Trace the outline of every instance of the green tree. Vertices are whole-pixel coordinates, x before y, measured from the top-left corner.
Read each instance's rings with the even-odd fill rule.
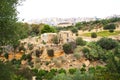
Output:
[[[106,68],[107,66],[107,71],[111,74],[112,72],[112,76],[109,76],[115,78],[112,80],[119,79],[120,79],[120,69],[119,71],[120,67],[120,60],[119,56],[111,52],[108,52],[108,56],[107,63]]]
[[[82,29],[82,24],[83,23],[79,22],[75,24],[75,28],[76,26],[78,30]]]
[[[30,30],[29,25],[28,23],[18,22],[16,23],[17,29],[16,30],[17,34],[20,39],[23,39],[29,36],[29,34]]]
[[[0,61],[0,80],[13,80],[11,78],[13,75],[14,74],[14,70],[12,69],[14,69],[11,64],[8,63],[4,63]]]
[[[34,35],[32,34],[36,35],[40,34],[41,26],[41,24],[32,24],[30,25],[31,27],[31,35]]]
[[[105,30],[113,29],[116,29],[116,25],[114,24],[108,24],[103,27]]]
[[[86,45],[86,41],[84,41],[81,37],[77,37],[79,38],[76,38],[76,44],[82,46]]]
[[[33,73],[32,70],[31,70],[28,68],[20,68],[22,69],[17,69],[15,72],[15,74],[19,77],[20,75],[23,79],[24,80],[32,80]]]
[[[104,49],[109,50],[113,49],[118,46],[118,42],[115,40],[111,38],[101,38],[101,39],[97,41],[98,46],[99,45]]]
[[[89,58],[91,60],[106,60],[105,56],[105,52],[100,46],[95,44],[91,44],[91,48],[90,46],[91,49],[88,55],[90,56],[88,57],[86,58]],[[86,56],[87,56],[87,55],[86,54]]]
[[[98,37],[97,36],[97,35],[94,31],[92,34],[91,32],[91,37],[94,38]]]
[[[70,30],[74,33],[77,33],[78,31],[76,27],[74,27]]]
[[[45,25],[41,30],[41,34],[46,33],[51,33],[49,32],[55,33],[56,32],[55,28],[48,25]]]
[[[70,43],[66,43],[63,45],[63,49],[66,54],[72,53],[72,45]]]
[[[5,46],[9,44],[14,44],[14,42],[18,41],[19,37],[17,30],[18,32],[18,26],[16,26],[17,18],[17,13],[16,8],[20,3],[21,0],[0,0],[0,46]]]

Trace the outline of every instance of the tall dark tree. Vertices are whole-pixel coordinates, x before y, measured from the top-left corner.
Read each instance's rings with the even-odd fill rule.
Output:
[[[18,27],[16,26],[17,18],[17,12],[16,7],[21,4],[20,3],[21,0],[0,0],[0,46],[5,46],[6,45],[16,43],[14,42],[18,41],[19,37],[17,31]]]

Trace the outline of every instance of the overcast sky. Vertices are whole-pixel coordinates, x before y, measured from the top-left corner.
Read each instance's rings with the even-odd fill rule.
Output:
[[[101,18],[108,16],[114,15],[115,14],[119,15],[120,13],[120,0],[27,0],[23,2],[23,6],[19,6],[18,9],[18,11],[21,13],[17,16],[21,19],[25,19],[25,21],[35,19],[49,18],[54,17],[62,18],[79,17],[96,17],[94,16]]]

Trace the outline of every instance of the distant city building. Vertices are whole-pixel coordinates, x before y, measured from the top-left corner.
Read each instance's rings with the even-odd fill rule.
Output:
[[[65,22],[63,23],[61,23],[57,24],[57,27],[66,27],[74,25],[72,24],[74,23]]]
[[[72,23],[72,24],[76,24],[77,22],[82,22],[82,21],[89,22],[89,21],[101,20],[101,18],[97,18],[97,16],[91,18],[90,17],[77,17],[77,18],[56,18],[54,17],[54,18],[35,19],[35,20],[31,20],[31,21],[29,21],[29,23],[36,23],[36,24],[43,23],[43,24],[47,24],[52,26],[57,26],[57,25],[60,25],[61,26],[66,24],[63,24],[65,22],[66,23],[66,22],[69,22],[71,24]],[[120,15],[112,15],[112,16],[107,16],[108,17],[102,18],[102,19],[109,19],[109,18],[113,18],[113,17],[120,17]],[[62,23],[62,24],[61,24]]]

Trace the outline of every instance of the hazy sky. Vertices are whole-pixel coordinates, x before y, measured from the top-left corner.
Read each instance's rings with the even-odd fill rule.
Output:
[[[23,2],[23,6],[19,6],[18,9],[18,11],[21,13],[17,16],[21,18],[19,19],[25,19],[25,21],[33,19],[52,18],[51,17],[67,18],[72,17],[96,17],[94,16],[98,17],[103,18],[101,17],[109,16],[114,14],[118,14],[119,16],[120,12],[120,0],[25,0],[27,1]]]

